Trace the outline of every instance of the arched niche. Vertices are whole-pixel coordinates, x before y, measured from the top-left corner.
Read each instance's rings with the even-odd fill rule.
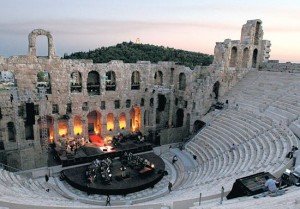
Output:
[[[186,77],[184,73],[180,73],[179,76],[179,88],[178,86],[179,90],[185,91],[186,85]]]
[[[8,141],[13,142],[17,141],[16,140],[16,131],[14,122],[8,122],[7,125],[8,137]]]
[[[36,51],[37,53],[36,44],[36,40],[38,36],[46,36],[48,40],[48,58],[53,58],[55,55],[55,51],[53,38],[50,32],[42,29],[35,29],[30,33],[28,37],[29,41],[29,55],[32,56],[37,56]]]
[[[87,84],[87,91],[89,95],[100,95],[100,76],[98,72],[96,71],[91,71],[88,73]]]
[[[119,128],[121,129],[125,129],[126,127],[126,114],[125,113],[121,113],[119,117]]]
[[[181,127],[183,126],[184,114],[184,110],[181,108],[179,108],[176,112],[176,127]]]
[[[249,57],[249,49],[247,46],[245,49],[244,47],[242,61],[242,66],[243,68],[247,68],[248,67]]]
[[[141,127],[141,108],[137,106],[136,106],[132,108],[130,112],[131,120],[130,119],[131,125],[131,131],[139,131]]]
[[[75,135],[81,135],[83,131],[83,125],[81,116],[77,116],[77,114],[74,118],[74,122],[73,125],[74,129],[73,130]]]
[[[237,63],[238,52],[237,47],[235,47],[235,46],[231,48],[231,54],[229,67],[236,67]]]
[[[140,88],[140,73],[138,71],[134,71],[132,74],[131,79],[131,90],[139,90]]]
[[[15,87],[16,86],[16,82],[15,77],[13,73],[9,71],[0,71],[0,89],[7,90],[8,90],[12,87]]]
[[[78,71],[74,71],[76,72],[72,72],[70,76],[70,89],[71,93],[82,92],[82,76],[80,72]]]
[[[107,116],[107,123],[106,121],[107,125],[107,130],[109,131],[113,131],[115,126],[114,121],[115,123],[114,118],[114,117],[113,113],[109,113]]]
[[[163,85],[163,73],[161,71],[157,71],[156,73],[155,71],[154,80],[154,84],[157,85]]]

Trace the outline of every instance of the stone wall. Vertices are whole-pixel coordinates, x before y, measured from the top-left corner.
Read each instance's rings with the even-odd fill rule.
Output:
[[[180,141],[192,132],[194,122],[202,117],[218,99],[232,88],[252,67],[256,68],[266,60],[270,44],[262,39],[263,33],[260,19],[246,22],[242,29],[241,40],[235,41],[227,39],[223,42],[216,42],[214,63],[207,67],[198,66],[193,69],[170,62],[164,62],[152,63],[145,61],[134,63],[125,63],[116,60],[108,63],[94,63],[90,60],[64,60],[55,55],[54,41],[50,32],[39,29],[35,30],[29,34],[29,54],[22,56],[14,56],[7,58],[0,57],[0,71],[3,75],[9,72],[14,76],[15,82],[11,88],[10,84],[2,85],[1,98],[1,107],[0,134],[3,145],[2,157],[9,165],[23,169],[29,169],[46,165],[47,156],[41,147],[44,142],[40,140],[42,115],[47,115],[47,128],[52,129],[53,135],[50,140],[57,140],[64,137],[88,137],[89,119],[97,111],[97,131],[104,138],[108,138],[120,132],[126,134],[137,129],[147,135],[160,136],[160,142],[164,144]],[[48,57],[36,57],[35,40],[38,35],[45,35],[48,39]],[[25,104],[32,102],[36,105],[35,122],[32,126],[33,132],[33,137],[28,136],[31,127],[26,124]],[[38,90],[41,86],[46,87],[47,91],[45,100],[40,99]],[[80,119],[82,126],[82,131],[74,130],[74,119]],[[119,117],[125,114],[126,122],[126,127],[120,127]],[[11,102],[11,90],[15,84],[17,88],[18,100],[16,94]],[[254,51],[257,55],[253,66],[253,55]],[[60,132],[64,122],[65,133]],[[107,117],[113,113],[112,122]],[[115,107],[118,99],[120,107]],[[13,130],[9,124],[9,123],[15,125]],[[41,71],[47,78],[40,75]],[[41,107],[46,107],[43,113]],[[11,139],[15,133],[15,140]],[[114,124],[113,129],[110,123]]]

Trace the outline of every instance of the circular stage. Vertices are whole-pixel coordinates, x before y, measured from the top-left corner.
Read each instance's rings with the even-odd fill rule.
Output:
[[[121,178],[122,171],[120,169],[122,164],[121,164],[120,160],[114,159],[112,165],[111,169],[112,179],[109,184],[103,184],[97,180],[89,184],[86,175],[86,171],[89,165],[62,170],[66,180],[69,184],[75,188],[88,193],[89,194],[99,194],[108,195],[106,194],[115,195],[124,195],[135,192],[140,191],[152,187],[162,179],[165,173],[165,165],[163,160],[158,156],[153,153],[148,153],[139,155],[139,156],[148,160],[154,165],[154,170],[151,172],[149,172],[145,169],[138,171],[134,169],[127,167],[127,177]]]

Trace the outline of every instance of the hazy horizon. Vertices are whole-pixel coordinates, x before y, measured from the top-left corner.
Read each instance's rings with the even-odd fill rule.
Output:
[[[201,1],[191,0],[182,1],[174,0],[143,2],[136,0],[113,0],[109,1],[89,0],[84,1],[76,0],[46,0],[42,1],[34,0],[23,1],[19,0],[3,0],[0,9],[0,55],[6,57],[16,55],[26,55],[28,48],[28,35],[33,29],[40,28],[51,31],[53,36],[57,55],[62,56],[67,53],[92,50],[104,46],[111,46],[123,42],[134,41],[139,38],[142,43],[162,46],[209,54],[213,55],[215,42],[221,42],[228,38],[239,41],[242,26],[249,19],[259,19],[263,20],[264,39],[272,41],[271,59],[278,59],[282,62],[300,62],[300,55],[297,51],[300,46],[298,39],[300,35],[300,23],[296,20],[300,19],[300,3],[295,0],[288,0],[284,2],[277,0],[268,3],[256,0],[250,1],[243,1],[231,0],[224,2],[220,0],[211,1],[205,0]],[[46,37],[38,37],[38,51],[42,56],[46,49]]]

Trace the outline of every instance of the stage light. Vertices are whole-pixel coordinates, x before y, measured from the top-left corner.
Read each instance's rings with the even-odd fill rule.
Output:
[[[151,164],[151,168],[155,168],[155,165],[153,164]]]
[[[109,177],[112,177],[112,174],[109,174]]]
[[[289,176],[291,172],[291,170],[287,169],[286,169],[284,173],[288,174]]]

